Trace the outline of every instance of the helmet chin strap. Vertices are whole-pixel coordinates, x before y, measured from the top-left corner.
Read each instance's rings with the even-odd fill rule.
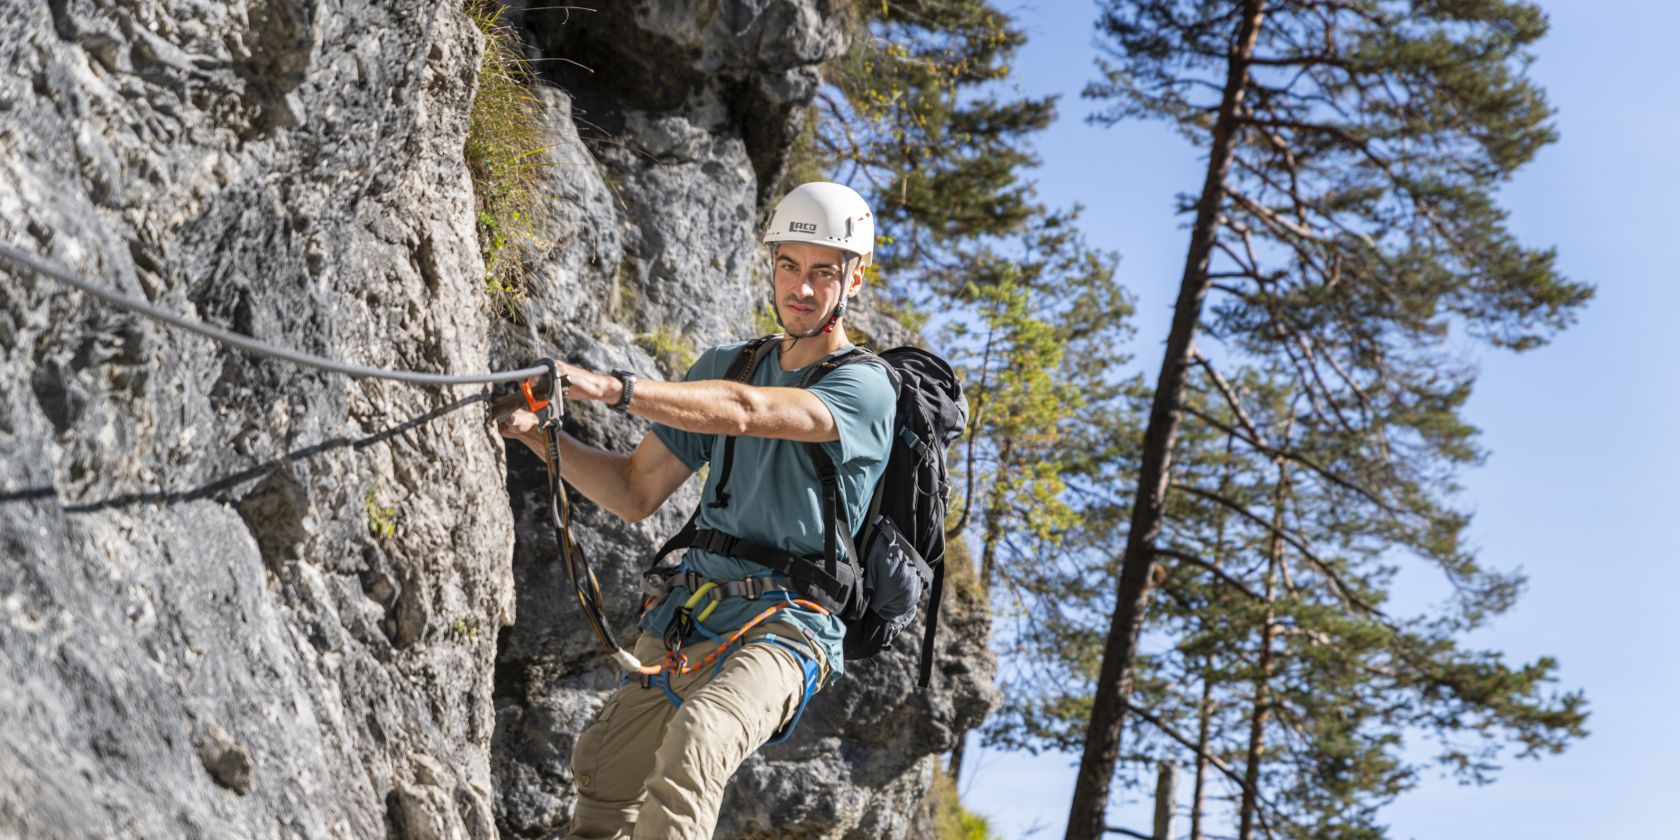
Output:
[[[833,312],[825,325],[821,328],[821,332],[827,334],[832,333],[839,319],[844,316],[848,304],[848,300],[843,295],[836,305]]]

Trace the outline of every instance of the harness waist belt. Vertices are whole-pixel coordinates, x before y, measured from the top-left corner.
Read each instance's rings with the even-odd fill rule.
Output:
[[[730,597],[738,597],[750,600],[758,599],[767,593],[796,591],[794,581],[787,577],[778,575],[750,577],[731,581],[717,581],[691,570],[663,576],[654,573],[644,576],[643,593],[653,597],[662,597],[678,586],[682,586],[693,592],[700,592],[707,582],[713,585],[701,596],[714,601],[720,601]]]
[[[688,547],[755,563],[777,574],[771,578],[747,578],[742,581],[763,580],[780,581],[772,587],[794,591],[836,614],[843,611],[857,582],[851,563],[836,563],[833,568],[828,568],[823,554],[801,556],[712,529],[696,529]],[[669,590],[669,585],[660,591],[649,593],[657,595]]]

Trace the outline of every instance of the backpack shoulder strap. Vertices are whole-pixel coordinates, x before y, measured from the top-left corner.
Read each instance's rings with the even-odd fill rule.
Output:
[[[838,549],[843,547],[845,551],[845,563],[849,567],[850,577],[855,583],[855,595],[861,595],[862,579],[862,560],[857,550],[851,529],[844,521],[843,497],[838,476],[838,469],[820,443],[808,442],[805,447],[819,477],[821,510],[824,526],[823,568],[825,573],[836,578],[849,577],[838,570],[841,562]],[[846,604],[853,610],[860,610],[863,606],[861,597],[849,597]],[[856,616],[842,616],[848,619]]]
[[[736,355],[728,367],[723,378],[730,381],[745,382],[750,380],[758,362],[763,348],[772,341],[781,338],[781,333],[762,336],[749,340]]]
[[[852,527],[845,521],[843,502],[837,467],[821,443],[807,441],[805,449],[818,475],[821,485],[821,501],[824,524],[824,570],[837,576],[840,560],[837,549],[844,548],[846,561],[861,593],[862,578],[861,557],[856,547]],[[835,369],[848,364],[866,362],[877,363],[886,373],[896,393],[900,383],[890,365],[870,351],[855,346],[835,353],[814,367],[799,383],[799,387],[810,388]],[[864,607],[861,597],[850,599],[853,610]],[[865,522],[860,524],[859,531],[866,527],[870,517],[866,514]]]
[[[880,367],[887,376],[894,390],[895,399],[901,389],[901,377],[889,362],[881,356],[865,348],[855,346],[836,352],[812,368],[799,383],[799,387],[810,388],[832,371],[846,365],[856,363],[872,363]]]
[[[645,593],[653,594],[649,588],[664,578],[671,569],[666,567],[665,558],[677,550],[689,548],[696,542],[700,510],[698,506],[679,531],[666,540],[656,553],[643,575]]]
[[[764,347],[772,341],[780,338],[782,334],[771,334],[750,340],[737,354],[726,370],[724,379],[742,383],[748,382],[755,371]],[[718,461],[719,477],[714,489],[714,498],[707,506],[714,508],[728,507],[730,496],[726,490],[732,466],[735,436],[727,436],[724,442],[721,457]]]
[[[941,562],[933,565],[933,579],[928,602],[928,608],[918,670],[918,687],[925,689],[929,686],[935,652],[935,644],[944,585],[945,564]]]

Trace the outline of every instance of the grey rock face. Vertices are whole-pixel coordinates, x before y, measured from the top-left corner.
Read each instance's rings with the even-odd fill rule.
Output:
[[[241,354],[94,303],[46,279],[6,269],[0,279],[0,706],[0,835],[39,837],[265,837],[494,836],[488,752],[495,630],[511,618],[511,518],[501,498],[501,448],[466,389],[452,392],[347,380]],[[0,19],[0,235],[132,295],[272,341],[361,363],[456,371],[485,369],[492,362],[462,146],[480,39],[454,8],[428,3],[74,1],[19,5]]]
[[[568,764],[573,743],[617,681],[581,618],[556,552],[540,463],[520,450],[505,457],[472,388],[431,389],[343,378],[243,354],[108,308],[25,271],[0,270],[0,721],[0,835],[537,838],[565,826],[575,799]],[[750,335],[766,282],[756,232],[824,63],[844,49],[830,2],[608,2],[593,14],[514,9],[530,38],[543,62],[556,165],[545,170],[547,252],[535,267],[523,324],[498,318],[483,297],[471,188],[460,156],[481,43],[453,4],[299,0],[69,0],[1,14],[0,236],[128,293],[262,339],[362,364],[459,372],[520,366],[551,352],[597,369],[626,365],[650,376],[680,376],[671,345],[697,349]],[[914,691],[915,646],[851,667],[847,678],[819,695],[791,742],[753,756],[734,779],[718,837],[915,837],[933,755],[993,704],[985,610],[949,591],[934,689]],[[641,564],[696,503],[693,482],[653,517],[631,526],[574,497],[576,536],[596,567],[620,640],[630,641]],[[625,452],[646,432],[643,422],[588,405],[566,419],[580,439]],[[894,327],[864,309],[852,317],[883,340]]]

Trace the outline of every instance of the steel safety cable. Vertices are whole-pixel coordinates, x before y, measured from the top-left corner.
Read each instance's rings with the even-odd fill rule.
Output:
[[[388,369],[353,364],[277,345],[184,316],[146,301],[98,284],[66,268],[24,251],[5,241],[0,241],[0,258],[71,286],[109,304],[206,337],[239,349],[357,378],[371,378],[438,386],[500,383],[521,381],[546,373],[548,368],[540,365],[516,370],[468,374],[450,374]]]
[[[193,319],[96,283],[64,267],[38,257],[0,239],[0,258],[71,286],[109,304],[206,337],[248,352],[272,357],[356,378],[375,378],[425,385],[462,385],[522,382],[533,411],[549,406],[548,402],[536,405],[529,384],[534,377],[544,377],[551,401],[559,399],[560,378],[552,360],[527,368],[478,374],[445,374],[387,369],[353,364],[273,344]],[[623,668],[642,668],[640,661],[617,644],[609,628],[598,580],[570,534],[569,507],[559,472],[558,405],[554,406],[544,429],[549,450],[550,510],[557,534],[561,554],[584,614],[602,645]]]

